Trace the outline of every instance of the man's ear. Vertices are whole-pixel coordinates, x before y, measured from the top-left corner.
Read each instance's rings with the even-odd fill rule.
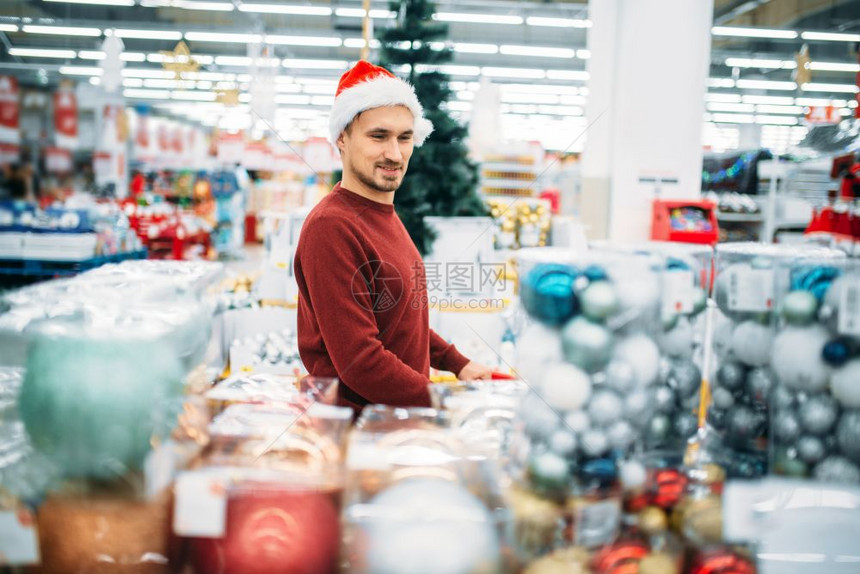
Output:
[[[345,130],[341,132],[336,141],[336,145],[340,152],[342,153],[344,149],[345,145],[344,138]]]

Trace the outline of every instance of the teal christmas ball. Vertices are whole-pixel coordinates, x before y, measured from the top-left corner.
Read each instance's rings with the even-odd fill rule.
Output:
[[[814,294],[808,291],[800,290],[789,292],[783,301],[781,308],[782,315],[789,324],[800,326],[804,326],[812,323],[815,318],[818,308],[818,300]]]
[[[159,343],[131,337],[86,337],[78,332],[67,335],[40,334],[35,336],[28,351],[26,372],[20,395],[20,414],[35,448],[54,462],[64,475],[72,477],[112,477],[140,467],[149,450],[152,434],[168,432],[176,418],[176,410],[183,391],[181,364],[175,355]]]
[[[583,314],[590,319],[597,322],[604,321],[615,314],[618,310],[619,302],[613,285],[607,281],[597,281],[590,284],[580,295],[580,303]]]
[[[569,464],[562,456],[553,452],[541,452],[532,457],[529,466],[529,475],[533,484],[541,491],[556,492],[565,489],[568,485],[571,477]]]
[[[853,353],[853,345],[847,337],[839,337],[826,343],[822,350],[822,359],[829,365],[835,367],[840,367],[846,363],[851,357]]]
[[[551,326],[560,326],[576,315],[580,311],[579,302],[574,289],[576,281],[580,274],[574,269],[565,265],[543,263],[537,265],[526,275],[521,284],[521,301],[527,312],[538,321]]]
[[[613,337],[611,333],[605,326],[591,321],[583,317],[576,317],[562,329],[562,343],[565,359],[569,362],[588,372],[592,373],[605,369],[612,357],[613,343]]]

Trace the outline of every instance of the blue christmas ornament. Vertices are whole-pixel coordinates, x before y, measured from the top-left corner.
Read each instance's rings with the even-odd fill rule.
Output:
[[[601,267],[596,265],[590,265],[583,270],[583,274],[588,280],[592,282],[599,281],[603,281],[608,279],[608,275],[605,270]]]
[[[607,480],[611,480],[616,477],[618,470],[615,460],[611,458],[600,458],[586,461],[580,469],[580,473],[584,479],[595,479],[603,481]]]
[[[822,350],[822,359],[828,364],[835,367],[841,366],[848,362],[852,355],[852,347],[850,344],[850,340],[844,337],[841,337],[830,341],[825,344]]]
[[[801,266],[791,270],[790,281],[791,290],[802,290],[811,292],[820,303],[823,299],[830,286],[841,274],[841,270],[835,267],[823,266]]]
[[[538,321],[551,326],[559,326],[565,323],[579,312],[579,302],[574,290],[574,285],[580,274],[575,268],[557,264],[538,264],[527,274],[521,285],[521,300],[528,313]]]
[[[669,256],[666,261],[666,265],[665,266],[666,270],[680,270],[687,271],[691,270],[691,269],[688,263],[678,258]]]

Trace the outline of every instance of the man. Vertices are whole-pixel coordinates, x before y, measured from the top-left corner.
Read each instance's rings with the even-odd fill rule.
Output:
[[[378,403],[399,406],[429,406],[429,367],[454,372],[461,380],[490,379],[490,368],[470,361],[429,328],[426,285],[422,259],[393,207],[394,194],[404,178],[414,146],[420,146],[432,130],[412,87],[384,69],[360,60],[339,82],[330,120],[331,138],[339,150],[343,164],[343,180],[310,213],[303,226],[295,257],[295,273],[299,289],[298,312],[298,342],[301,359],[311,375],[339,377],[339,401],[358,410],[366,404]]]

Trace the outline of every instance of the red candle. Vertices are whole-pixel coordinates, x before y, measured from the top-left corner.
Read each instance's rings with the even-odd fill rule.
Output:
[[[272,485],[250,485],[246,482],[241,488],[232,491],[228,500],[225,536],[221,538],[198,538],[191,541],[191,562],[197,574],[319,574],[334,573],[338,570],[340,538],[339,508],[341,491],[273,489]]]

